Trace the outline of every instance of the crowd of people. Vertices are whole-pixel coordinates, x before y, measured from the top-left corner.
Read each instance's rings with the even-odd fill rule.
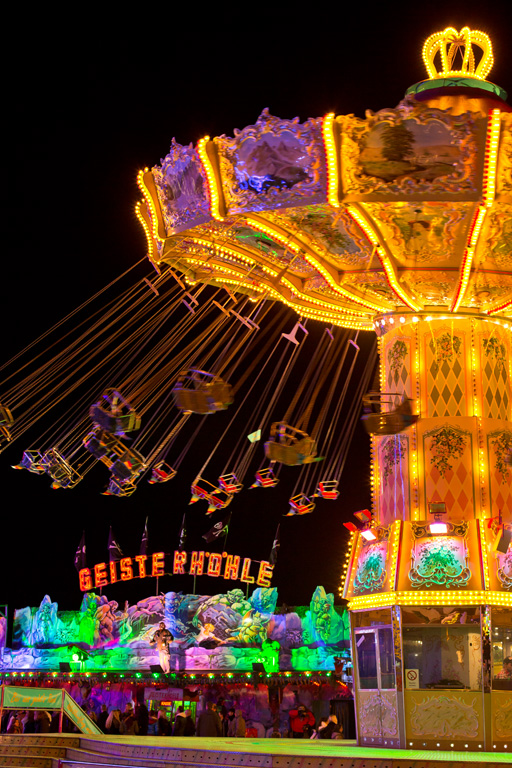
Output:
[[[322,719],[317,724],[313,713],[302,704],[289,712],[289,727],[280,730],[277,723],[266,730],[261,723],[247,723],[241,709],[225,706],[224,699],[220,698],[217,702],[209,701],[195,721],[191,711],[180,704],[173,718],[169,718],[165,709],[149,712],[145,703],[138,703],[135,707],[127,702],[124,713],[119,709],[113,709],[109,712],[105,703],[101,707],[101,711],[97,714],[92,707],[85,709],[87,714],[106,735],[146,735],[187,737],[191,736],[236,738],[253,737],[327,739],[344,737],[334,713]],[[60,710],[52,713],[45,710],[29,710],[25,712],[5,711],[2,718],[1,733],[21,734],[58,732],[60,724]],[[63,730],[67,732],[76,730],[68,718],[63,717]]]

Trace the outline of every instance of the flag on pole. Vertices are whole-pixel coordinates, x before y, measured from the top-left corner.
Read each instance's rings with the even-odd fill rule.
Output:
[[[147,555],[148,545],[148,517],[146,517],[144,530],[141,541],[140,550],[140,555]]]
[[[108,542],[109,560],[110,562],[115,561],[122,559],[124,555],[114,535],[112,529],[110,525]]]
[[[277,528],[274,539],[269,559],[269,563],[272,565],[276,565],[278,553],[280,546],[280,525],[278,525]]]
[[[227,536],[231,517],[231,512],[225,518],[217,523],[205,534],[203,536],[207,543],[211,543],[211,542],[223,537]]]
[[[76,550],[74,561],[75,569],[76,567],[77,572],[86,567],[86,554],[85,535],[85,531],[83,531],[82,536]]]
[[[186,538],[187,536],[185,518],[185,513],[183,516],[182,524],[179,535],[179,542],[178,547],[179,551],[181,551],[185,548]]]

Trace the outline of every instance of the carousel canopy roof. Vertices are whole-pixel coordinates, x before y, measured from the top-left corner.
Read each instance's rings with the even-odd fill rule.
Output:
[[[280,300],[302,315],[346,327],[373,329],[375,317],[383,313],[458,312],[509,316],[512,298],[512,114],[501,98],[505,92],[485,80],[492,65],[492,46],[486,34],[466,28],[458,32],[451,27],[427,39],[423,53],[429,79],[417,85],[396,108],[367,113],[364,119],[349,115],[312,118],[303,123],[271,116],[266,109],[254,124],[233,132],[234,136],[205,137],[196,145],[182,146],[173,141],[169,152],[157,166],[138,175],[145,200],[136,207],[148,239],[149,257],[156,265],[167,264],[187,281],[215,284],[255,297]]]

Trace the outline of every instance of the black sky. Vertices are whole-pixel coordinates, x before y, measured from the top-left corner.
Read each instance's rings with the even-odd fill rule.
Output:
[[[489,78],[512,93],[509,45],[512,15],[509,3],[390,2],[380,3],[272,4],[240,4],[227,7],[160,4],[129,11],[126,6],[72,10],[76,17],[63,19],[42,10],[28,20],[21,9],[12,32],[3,98],[7,138],[4,142],[4,210],[6,221],[2,274],[2,359],[7,359],[88,296],[145,255],[145,242],[132,210],[138,194],[135,177],[138,169],[156,164],[167,153],[172,137],[184,144],[251,125],[265,107],[280,118],[317,117],[329,111],[364,116],[365,111],[397,106],[408,86],[425,78],[420,51],[426,36],[447,26],[481,28],[493,39],[496,64]],[[51,492],[48,480],[9,469],[27,446],[22,438],[0,456],[1,510],[0,602],[14,608],[38,604],[46,592],[65,609],[78,609],[81,598],[72,556],[85,527],[91,564],[105,558],[108,527],[111,523],[127,555],[137,553],[145,517],[149,515],[150,534],[172,551],[188,499],[188,478],[160,487],[141,487],[131,499],[121,500],[98,495],[105,477],[87,479],[73,491]],[[313,515],[285,521],[275,582],[282,602],[305,604],[317,583],[336,593],[346,537],[342,521],[369,503],[367,438],[358,426],[337,504],[325,504]],[[275,528],[285,510],[275,497],[265,496],[260,510],[253,501],[245,519],[239,500],[233,510],[240,520],[233,528],[232,550],[259,559],[268,555]],[[106,589],[113,599],[133,601],[154,591],[150,581]],[[162,580],[160,588],[190,590],[192,578]],[[191,510],[196,517],[196,547],[208,523],[198,505]],[[203,579],[197,588],[208,594],[224,585]]]

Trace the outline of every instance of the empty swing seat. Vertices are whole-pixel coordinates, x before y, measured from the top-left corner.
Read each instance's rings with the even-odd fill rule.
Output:
[[[299,494],[289,499],[290,509],[286,516],[298,515],[302,515],[310,513],[315,509],[315,503],[310,500],[305,494]]]
[[[133,449],[126,449],[112,464],[110,468],[111,473],[115,480],[122,483],[128,483],[133,481],[145,468],[144,458],[140,453]]]
[[[219,487],[223,490],[228,493],[233,494],[240,492],[243,488],[243,484],[239,482],[235,474],[231,473],[219,477]]]
[[[290,426],[284,422],[279,422],[272,424],[270,438],[265,444],[264,448],[266,457],[272,461],[276,461],[289,466],[304,465],[302,464],[310,463],[316,459],[317,451],[316,441],[305,432]]]
[[[106,432],[97,426],[93,431],[92,431],[84,438],[83,443],[84,447],[97,459],[101,460],[109,454],[116,442],[115,438],[110,433]]]
[[[14,423],[14,419],[11,412],[9,408],[0,404],[0,425],[8,427],[12,426]]]
[[[395,393],[386,393],[370,392],[363,398],[363,402],[366,413],[364,413],[361,419],[366,430],[369,434],[380,435],[391,435],[400,433],[418,421],[419,416],[412,413],[412,400],[404,395],[398,395]],[[393,405],[393,400],[399,397],[401,398],[399,403],[394,409],[387,411],[382,410],[383,405]],[[385,397],[391,397],[391,399],[384,400]]]
[[[62,454],[55,448],[51,448],[42,455],[41,463],[45,471],[53,480],[52,489],[65,488],[73,488],[79,481],[83,479],[79,472],[73,468]]]
[[[163,483],[168,481],[175,477],[177,473],[171,466],[164,462],[160,462],[154,466],[151,471],[151,476],[149,480],[149,484]]]
[[[332,480],[334,481],[322,481],[319,483],[316,495],[322,498],[329,500],[335,500],[339,497],[338,485],[338,481]]]
[[[120,435],[139,429],[141,424],[141,419],[127,400],[117,390],[107,390],[103,395],[101,400],[91,406],[90,411],[90,416],[96,426],[111,434]]]
[[[268,468],[263,468],[259,470],[255,473],[255,482],[250,488],[261,487],[273,487],[277,485],[279,481],[279,479],[275,477],[272,466]]]
[[[42,454],[36,450],[28,450],[23,453],[21,462],[17,465],[13,465],[13,468],[18,469],[26,469],[30,472],[36,474],[45,474],[45,468],[42,463]]]
[[[232,386],[213,374],[199,370],[193,369],[180,375],[172,390],[175,404],[181,411],[203,414],[213,413],[227,408],[233,401]]]
[[[131,483],[123,483],[119,482],[114,478],[112,478],[109,483],[108,488],[101,494],[107,496],[112,495],[120,497],[126,497],[130,496],[134,493],[136,489],[136,485]]]

